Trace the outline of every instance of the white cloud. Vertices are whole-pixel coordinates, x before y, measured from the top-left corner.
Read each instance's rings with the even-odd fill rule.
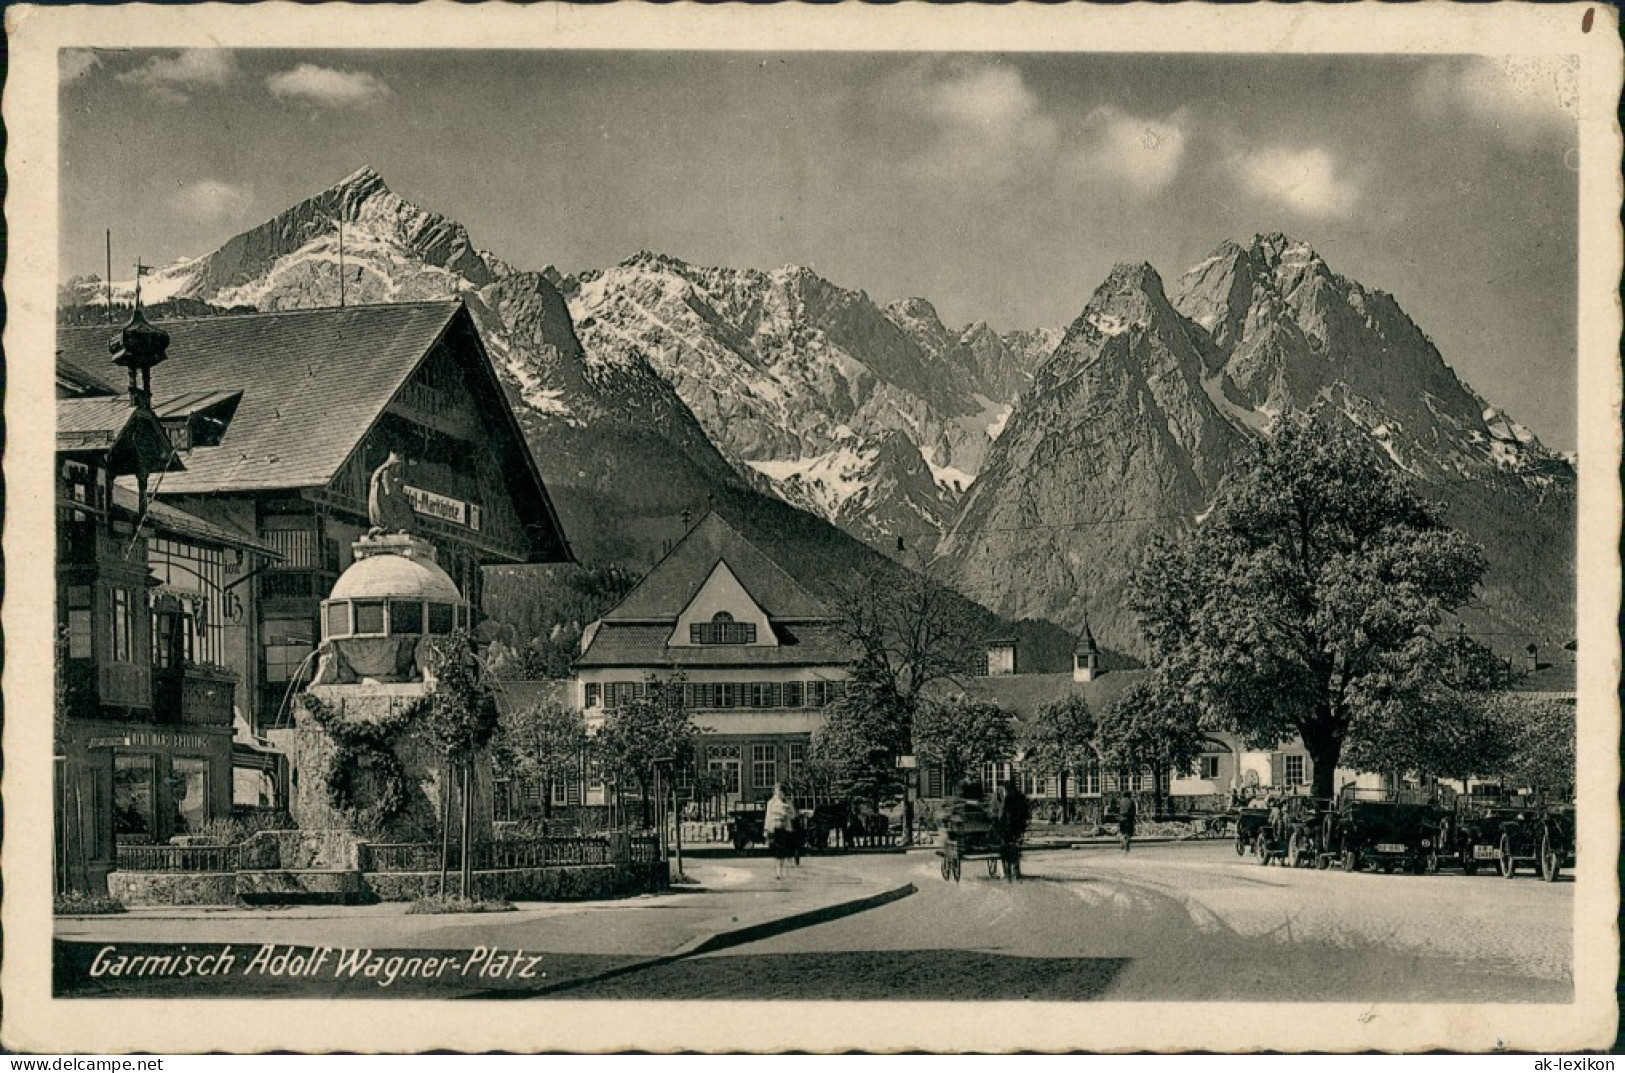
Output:
[[[1240,182],[1253,194],[1306,217],[1321,218],[1346,215],[1359,199],[1359,185],[1326,149],[1318,147],[1300,148],[1272,147],[1241,154],[1233,160]]]
[[[169,100],[186,100],[192,89],[222,86],[233,77],[237,69],[233,53],[223,49],[187,49],[172,55],[152,57],[144,64],[117,76],[120,81],[142,86],[158,97]]]
[[[926,146],[913,160],[916,170],[933,178],[980,185],[1001,185],[1040,165],[1047,164],[1058,140],[1057,126],[1015,67],[985,62],[947,64],[928,64],[913,69],[892,89],[890,104],[902,109],[909,121],[927,127]]]
[[[1525,142],[1545,131],[1567,127],[1576,118],[1578,95],[1578,62],[1575,56],[1504,56],[1442,61],[1427,68],[1417,79],[1415,96],[1419,107],[1427,114],[1446,117],[1465,113],[1485,123],[1512,141]]]
[[[205,179],[182,185],[169,200],[176,210],[202,222],[216,222],[238,218],[251,207],[253,196],[252,189],[212,179]]]
[[[60,49],[58,55],[60,82],[65,85],[75,81],[101,65],[103,59],[95,49]]]
[[[367,72],[342,70],[306,64],[301,64],[293,68],[270,76],[265,83],[271,93],[279,99],[304,101],[329,107],[372,107],[390,96],[389,87],[380,77]]]
[[[1067,156],[1066,169],[1075,177],[1086,180],[1101,179],[1114,180],[1148,197],[1166,187],[1178,173],[1187,145],[1186,114],[1183,109],[1164,119],[1137,117],[1103,106],[1090,114],[1085,121],[1080,146]]]

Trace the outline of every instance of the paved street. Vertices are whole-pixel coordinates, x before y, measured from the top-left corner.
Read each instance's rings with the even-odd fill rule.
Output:
[[[882,999],[1028,998],[1049,1000],[1564,1001],[1570,997],[1572,884],[1442,874],[1428,877],[1263,868],[1221,843],[1141,845],[1128,857],[1105,847],[1028,854],[1020,883],[989,880],[979,862],[968,862],[961,883],[943,882],[933,856],[849,858],[843,866],[877,876],[907,877],[919,888],[915,895],[862,914],[576,989],[559,997]]]
[[[595,903],[526,904],[517,913],[410,917],[399,905],[281,910],[155,910],[58,921],[60,994],[198,994],[199,980],[173,976],[90,976],[89,959],[111,942],[123,953],[209,952],[211,944],[237,944],[236,972],[207,985],[220,995],[300,995],[714,999],[939,999],[1558,1002],[1570,998],[1572,883],[1452,874],[1420,876],[1263,868],[1222,842],[1140,844],[1129,857],[1108,846],[1029,852],[1020,883],[989,879],[981,862],[966,862],[961,883],[942,881],[937,857],[925,852],[811,858],[782,881],[773,879],[771,860],[756,856],[690,862],[702,890]],[[445,956],[453,968],[384,985],[366,973],[334,974],[332,961],[308,977],[245,972],[255,944],[288,944],[280,949],[370,948],[380,957]],[[534,974],[488,978],[470,952],[477,948],[541,955]]]

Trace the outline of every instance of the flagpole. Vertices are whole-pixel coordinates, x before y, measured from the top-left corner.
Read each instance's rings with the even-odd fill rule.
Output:
[[[111,280],[112,270],[111,247],[111,230],[107,228],[105,232],[106,242],[106,273],[104,281],[105,297],[105,314],[110,325],[113,321],[112,300],[112,285]]]

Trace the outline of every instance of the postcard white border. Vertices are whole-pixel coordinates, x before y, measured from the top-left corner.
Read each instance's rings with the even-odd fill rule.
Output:
[[[7,372],[6,670],[3,1013],[0,1036],[8,1048],[39,1052],[490,1049],[933,1050],[1555,1050],[1608,1047],[1614,1038],[1618,891],[1612,862],[1618,845],[1618,680],[1620,384],[1618,284],[1621,268],[1618,101],[1622,66],[1615,11],[1610,5],[1087,6],[698,7],[693,5],[588,7],[427,4],[409,7],[271,4],[8,9],[10,67],[4,102],[8,144]],[[771,50],[1246,52],[1574,55],[1581,59],[1580,310],[1580,856],[1587,862],[1575,892],[1574,1003],[1536,1005],[1087,1003],[854,1004],[787,1015],[749,1003],[517,1002],[60,1000],[50,998],[51,660],[51,409],[57,243],[57,49],[61,47],[325,47],[337,42],[380,48],[609,48]],[[104,161],[109,169],[140,167],[126,151]]]

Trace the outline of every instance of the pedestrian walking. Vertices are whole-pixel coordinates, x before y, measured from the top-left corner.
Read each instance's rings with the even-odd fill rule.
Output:
[[[1137,803],[1131,793],[1124,793],[1118,802],[1118,815],[1119,835],[1124,854],[1129,852],[1137,821]]]
[[[764,831],[775,860],[776,878],[782,880],[785,874],[785,861],[791,857],[795,851],[794,808],[785,798],[781,787],[775,784],[773,795],[767,804],[764,816]]]

